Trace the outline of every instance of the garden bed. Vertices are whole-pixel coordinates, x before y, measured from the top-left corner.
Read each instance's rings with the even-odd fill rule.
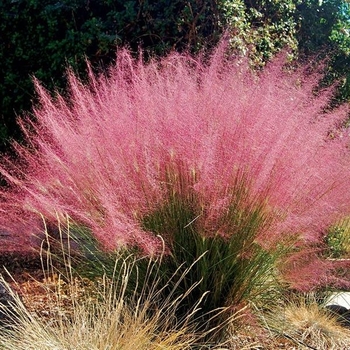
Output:
[[[46,322],[53,323],[64,314],[69,315],[72,311],[72,299],[76,300],[79,293],[83,297],[85,292],[84,288],[90,289],[89,282],[79,284],[79,288],[74,290],[78,293],[72,298],[70,294],[71,290],[67,284],[56,273],[46,273],[42,267],[42,260],[39,254],[31,253],[23,254],[23,252],[9,252],[0,256],[0,260],[1,272],[11,287],[20,297],[30,314],[35,315]],[[313,347],[307,346],[307,341],[303,344],[303,340],[284,334],[274,333],[260,326],[248,324],[245,326],[240,325],[239,330],[235,334],[237,347],[219,348],[228,350],[235,349],[270,350],[285,349],[293,350],[302,349],[309,349]],[[207,349],[204,345],[202,348]]]

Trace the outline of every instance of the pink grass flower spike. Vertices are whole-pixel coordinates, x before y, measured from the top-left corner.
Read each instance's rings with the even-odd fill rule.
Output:
[[[91,73],[89,84],[85,85],[69,71],[70,90],[67,98],[57,95],[53,98],[39,83],[35,82],[40,101],[33,111],[36,119],[33,123],[28,115],[21,119],[20,124],[26,135],[26,146],[15,144],[17,158],[3,158],[1,172],[9,186],[1,192],[1,228],[20,236],[19,242],[40,230],[39,213],[49,220],[68,215],[76,222],[88,226],[106,249],[137,245],[146,252],[155,252],[160,243],[155,235],[144,230],[140,218],[152,212],[166,199],[167,181],[164,171],[169,164],[181,164],[183,171],[197,175],[188,184],[200,199],[204,211],[197,224],[225,235],[236,234],[240,232],[222,232],[223,227],[217,227],[217,219],[228,206],[228,195],[238,173],[243,172],[249,180],[251,198],[263,198],[273,217],[272,224],[262,228],[259,239],[268,248],[292,235],[300,235],[305,245],[319,243],[327,227],[339,217],[349,214],[350,204],[350,167],[348,130],[340,131],[334,139],[328,136],[346,116],[347,107],[342,107],[327,113],[322,113],[330,95],[329,91],[314,94],[313,89],[319,77],[305,74],[302,69],[292,72],[283,70],[282,59],[277,59],[259,74],[252,73],[247,66],[227,57],[222,46],[216,49],[208,63],[203,63],[200,58],[175,53],[165,58],[144,63],[141,59],[135,61],[127,50],[119,50],[115,66],[111,67],[107,75],[95,76]],[[307,276],[316,283],[319,276]]]

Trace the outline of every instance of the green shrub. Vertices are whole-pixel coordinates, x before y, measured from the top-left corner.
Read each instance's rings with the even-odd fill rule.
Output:
[[[249,57],[255,65],[261,66],[283,47],[291,48],[294,53],[317,55],[321,49],[333,56],[330,65],[330,69],[326,69],[328,83],[348,75],[348,36],[347,31],[349,11],[349,5],[342,0],[324,1],[313,0],[301,2],[294,0],[259,1],[225,0],[186,1],[180,0],[141,1],[137,0],[122,1],[98,0],[91,1],[77,0],[5,0],[0,2],[0,35],[2,42],[0,49],[0,57],[2,72],[0,79],[1,120],[0,127],[0,147],[10,137],[20,138],[20,133],[15,121],[15,114],[31,108],[35,95],[31,75],[36,76],[51,91],[55,88],[63,91],[66,87],[65,70],[68,64],[84,78],[86,74],[85,56],[89,59],[95,69],[103,69],[114,60],[116,48],[120,45],[130,47],[135,53],[141,45],[149,55],[163,55],[174,49],[195,51],[215,45],[225,29],[229,35],[232,47],[236,52]],[[344,101],[349,95],[349,85],[345,77],[337,98]]]
[[[350,222],[348,217],[330,228],[327,235],[325,237],[326,251],[325,253],[331,258],[348,258],[350,255]]]
[[[164,54],[175,48],[180,50],[186,48],[196,49],[216,43],[219,36],[216,2],[206,1],[199,3],[193,0],[184,2],[180,0],[172,1],[119,1],[97,0],[93,1],[73,0],[48,1],[40,0],[5,0],[0,2],[0,35],[2,43],[0,50],[0,58],[3,78],[0,84],[1,115],[0,142],[4,142],[10,137],[20,138],[20,131],[16,124],[15,114],[30,109],[35,96],[32,75],[42,81],[49,90],[66,88],[65,69],[69,65],[82,76],[86,76],[86,56],[96,69],[104,68],[115,59],[116,48],[120,45],[127,45],[135,51],[141,46],[152,54]]]

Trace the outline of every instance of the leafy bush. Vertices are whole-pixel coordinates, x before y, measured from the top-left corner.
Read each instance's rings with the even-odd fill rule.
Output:
[[[0,3],[0,34],[2,41],[0,52],[0,59],[2,63],[2,77],[0,86],[1,114],[2,119],[0,133],[0,141],[4,142],[9,136],[19,138],[19,131],[16,127],[15,114],[29,109],[35,94],[31,76],[34,75],[50,89],[59,88],[64,90],[66,86],[65,69],[68,64],[84,77],[85,57],[88,57],[94,68],[99,69],[114,60],[116,47],[120,45],[128,45],[135,51],[140,45],[153,53],[164,54],[172,48],[182,49],[190,47],[197,48],[216,42],[219,34],[216,6],[215,2],[207,1],[199,3],[195,1],[135,1],[118,1],[96,0],[92,1],[70,0],[51,1],[35,0],[31,1],[17,0],[5,0]]]
[[[325,254],[332,258],[348,258],[350,253],[350,225],[349,218],[345,218],[331,227],[330,228],[325,238],[325,242],[327,247]]]
[[[202,1],[163,0],[151,1],[122,1],[96,0],[92,1],[72,0],[3,0],[0,4],[0,35],[2,42],[0,49],[1,73],[0,82],[1,117],[0,134],[1,150],[11,136],[21,140],[21,134],[17,127],[15,115],[29,109],[35,96],[31,76],[34,75],[50,90],[56,89],[66,90],[66,78],[64,73],[67,63],[81,76],[85,78],[85,56],[89,59],[95,70],[105,67],[115,59],[116,46],[127,45],[135,53],[141,45],[149,54],[164,55],[173,49],[197,51],[215,45],[225,29],[229,33],[232,48],[244,56],[249,56],[256,66],[262,65],[275,54],[285,47],[291,48],[295,54],[319,54],[320,49],[333,55],[327,70],[327,82],[348,76],[348,32],[349,4],[343,0],[322,1],[314,0],[300,2],[295,0],[255,1],[232,0]],[[347,99],[349,95],[349,85],[345,79],[340,89],[338,99]]]

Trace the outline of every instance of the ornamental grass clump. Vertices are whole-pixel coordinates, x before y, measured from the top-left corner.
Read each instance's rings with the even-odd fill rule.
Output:
[[[193,173],[187,173],[180,162],[176,170],[174,164],[164,180],[167,191],[168,198],[156,209],[142,218],[143,228],[162,237],[168,250],[157,273],[162,282],[160,284],[166,286],[163,291],[163,298],[174,288],[172,274],[176,274],[176,293],[181,296],[194,284],[199,281],[198,285],[181,304],[177,314],[182,316],[203,296],[203,301],[197,314],[202,324],[210,328],[217,326],[231,313],[245,307],[248,300],[265,307],[278,297],[282,284],[276,273],[276,263],[287,250],[282,244],[272,249],[264,246],[258,241],[260,233],[267,229],[272,221],[263,198],[249,196],[250,185],[243,174],[237,174],[230,187],[230,193],[226,193],[226,197],[229,202],[225,210],[217,212],[214,224],[206,214],[206,205],[193,189],[196,179]],[[209,320],[213,311],[225,307],[231,307],[219,317]],[[188,269],[195,260],[194,268]],[[179,279],[182,274],[185,278]]]
[[[48,222],[69,217],[77,224],[89,229],[104,250],[111,251],[123,247],[139,249],[141,255],[157,256],[162,249],[162,238],[166,245],[168,273],[183,263],[190,264],[204,253],[194,280],[202,280],[203,290],[208,289],[208,303],[213,305],[239,303],[269,288],[266,284],[274,279],[298,289],[309,289],[325,283],[339,282],[332,274],[336,269],[333,262],[320,260],[318,251],[328,227],[337,219],[348,213],[350,209],[348,131],[339,127],[347,112],[345,106],[325,112],[331,92],[327,90],[314,94],[314,88],[319,75],[306,74],[307,69],[284,70],[282,59],[277,59],[257,74],[225,52],[222,44],[207,58],[174,53],[164,59],[153,59],[146,63],[140,57],[135,60],[127,50],[118,50],[115,65],[105,74],[94,76],[90,71],[90,80],[86,85],[68,70],[70,88],[66,95],[50,95],[39,82],[35,81],[40,103],[33,108],[33,113],[23,117],[19,122],[26,136],[26,143],[13,145],[17,156],[3,158],[0,170],[9,185],[1,190],[1,227],[19,237],[18,244],[26,242],[26,238],[42,233],[41,214]],[[291,254],[280,253],[289,246],[293,247]]]
[[[271,331],[293,341],[299,348],[305,348],[322,350],[341,349],[347,349],[350,345],[350,332],[348,327],[343,327],[338,316],[331,312],[316,299],[315,295],[298,293],[294,295],[290,294],[288,299],[275,304],[271,312],[263,315],[264,322]]]

